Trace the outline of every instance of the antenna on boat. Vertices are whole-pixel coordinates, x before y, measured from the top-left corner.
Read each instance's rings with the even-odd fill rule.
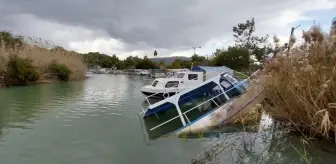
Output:
[[[291,29],[288,45],[288,49],[287,47],[288,50],[287,55],[289,55],[290,50],[291,46],[291,42],[292,42],[291,38],[294,37],[294,30],[301,26],[301,24],[297,25],[299,26],[293,27]],[[314,23],[315,25],[315,20]]]

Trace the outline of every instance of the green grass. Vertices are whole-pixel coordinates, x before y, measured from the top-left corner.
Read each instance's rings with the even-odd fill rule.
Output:
[[[237,71],[233,71],[233,75],[241,80],[247,79],[249,76],[247,75],[243,75],[245,74],[240,73]]]

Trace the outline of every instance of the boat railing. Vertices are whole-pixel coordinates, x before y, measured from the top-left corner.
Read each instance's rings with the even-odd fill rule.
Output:
[[[202,76],[203,78],[210,74],[216,74],[218,75],[224,72],[221,72],[213,68],[210,68],[214,70],[214,72],[211,72],[207,73],[207,72]],[[148,96],[146,96],[146,101],[148,105],[152,105],[149,100],[149,98],[153,97],[161,93],[155,93],[153,94],[152,94]],[[179,91],[178,86],[180,84],[178,84],[171,87],[176,87],[177,89],[175,93],[175,94],[179,93],[180,89]],[[167,91],[164,85],[165,84],[160,84],[164,89],[164,93],[167,93]],[[242,72],[235,71],[237,72],[245,76],[247,75],[240,73]],[[189,87],[187,83],[185,83],[187,87],[188,90],[189,88]],[[198,77],[194,78],[190,80],[196,80]]]
[[[188,122],[189,125],[191,123],[189,119],[186,114],[187,113],[194,110],[203,105],[211,101],[218,107],[222,106],[222,105],[218,105],[214,99],[218,98],[220,96],[225,95],[230,91],[241,85],[242,85],[256,74],[259,70],[255,72],[252,75],[245,79],[239,82],[231,88],[226,91],[223,92],[201,103],[182,113],[182,115],[184,115]],[[180,117],[179,115],[176,116],[154,127],[149,130],[152,131],[174,120]],[[147,112],[142,108],[142,112],[138,113],[141,114]],[[227,104],[230,100],[227,100],[227,102],[223,104],[223,105]]]
[[[186,114],[191,111],[198,108],[199,107],[211,101],[215,103],[217,107],[221,107],[213,100],[222,95],[224,95],[224,93],[220,93],[222,94],[216,95],[216,96],[209,99],[190,109],[182,113],[182,115],[184,115],[187,120],[189,124],[191,123],[189,119]],[[177,118],[179,118],[179,115],[176,115],[178,116],[172,118],[172,119],[166,121],[150,129],[150,131],[152,131],[172,121]]]

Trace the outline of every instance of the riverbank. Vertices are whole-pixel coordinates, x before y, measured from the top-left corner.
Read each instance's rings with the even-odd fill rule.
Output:
[[[16,37],[8,32],[0,32],[0,38],[1,42],[0,47],[0,78],[0,87],[4,87],[8,86],[47,83],[52,83],[62,81],[69,81],[84,80],[87,69],[81,54],[75,52],[71,52],[59,47],[55,47],[48,43],[40,41],[32,43],[24,41],[23,37]]]

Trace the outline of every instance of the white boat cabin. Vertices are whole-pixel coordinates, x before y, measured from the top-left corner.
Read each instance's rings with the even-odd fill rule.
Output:
[[[173,76],[166,78],[158,78],[153,81],[151,85],[146,86],[141,89],[141,91],[144,95],[149,96],[153,98],[166,98],[171,96],[186,89],[191,88],[203,82],[203,72],[185,71],[186,72],[181,72],[177,73]]]

